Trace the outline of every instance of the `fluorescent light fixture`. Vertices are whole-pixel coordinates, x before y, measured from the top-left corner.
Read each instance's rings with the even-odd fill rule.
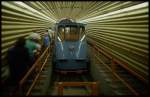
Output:
[[[47,19],[55,23],[56,23],[56,20],[54,20],[44,14],[39,12],[39,11],[36,10],[24,3],[20,1],[16,1],[13,3],[15,3],[33,12],[37,13],[41,15]]]
[[[80,23],[85,22],[93,21],[105,19],[109,16],[116,14],[117,14],[130,11],[141,8],[147,7],[148,6],[148,2],[146,2],[136,5],[126,8],[122,9],[112,12],[102,15],[91,18],[83,20],[80,21],[79,19]]]

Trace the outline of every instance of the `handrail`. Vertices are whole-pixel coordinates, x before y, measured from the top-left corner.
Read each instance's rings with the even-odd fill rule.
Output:
[[[119,60],[120,59],[114,58],[112,57],[110,53],[107,52],[106,54],[106,51],[103,50],[98,48],[98,47],[92,44],[92,47],[93,47],[98,51],[103,54],[107,57],[111,59],[114,59],[112,60],[116,63],[118,63],[118,65],[119,65],[128,71],[133,75],[135,76],[140,80],[147,84],[149,83],[145,78],[137,73],[126,66],[127,63],[124,62]],[[90,44],[91,46],[91,43],[89,43]]]
[[[46,63],[49,56],[49,54],[48,54],[40,70],[33,82],[26,95],[26,96],[30,95],[30,94],[32,90],[35,85],[35,82],[36,84],[38,77],[39,79],[40,74],[42,71]]]
[[[19,88],[20,90],[27,79],[32,73],[36,68],[38,71],[36,76],[33,81],[33,82],[27,92],[26,95],[29,95],[30,94],[32,89],[37,81],[38,78],[46,63],[49,56],[50,47],[51,46],[47,47],[43,53],[32,66],[26,74],[21,80],[19,83]],[[45,60],[43,64],[39,64],[39,63],[45,55],[47,56],[46,59],[43,60]]]
[[[32,66],[26,74],[21,80],[19,83],[19,85],[22,85],[25,81],[27,78],[35,68],[36,66],[45,54],[47,51],[49,47],[47,47],[43,54],[42,54]]]
[[[142,81],[147,84],[149,83],[148,80],[145,79],[145,78],[134,71],[127,67],[126,63],[122,64],[124,63],[118,60],[114,59],[114,61],[124,68],[135,76]]]
[[[117,77],[122,83],[123,81],[123,85],[124,83],[132,93],[136,95],[138,95],[140,94],[136,92],[125,80],[120,77],[119,76],[116,72],[115,70],[115,66],[116,64],[113,63],[119,63],[117,65],[119,65],[124,68],[128,71],[135,76],[139,77],[137,78],[139,79],[146,83],[148,83],[146,79],[145,79],[140,75],[133,71],[127,67],[125,66],[127,65],[123,65],[126,63],[120,61],[120,60],[117,59],[112,57],[108,52],[106,54],[106,51],[101,50],[103,49],[100,49],[94,45],[90,43],[89,43],[95,50],[101,53],[107,57],[111,59],[112,59],[111,64],[111,68],[108,66],[104,64],[106,63],[102,62],[103,66],[104,65],[111,71],[113,75]]]
[[[124,84],[128,87],[129,90],[137,96],[139,96],[139,93],[132,88],[128,83],[119,76],[117,76],[119,75],[114,72],[113,74]]]
[[[97,58],[98,60],[98,61],[102,62],[102,64],[106,66],[107,69],[111,72],[112,72],[112,74],[120,80],[124,85],[128,87],[129,90],[137,96],[139,95],[131,86],[120,77],[119,77],[113,69],[113,66],[112,69],[107,65],[105,65],[105,63],[101,60]]]
[[[116,63],[118,63],[118,65],[122,66],[124,68],[135,76],[139,78],[138,79],[142,80],[144,83],[148,84],[148,82],[145,78],[134,71],[127,67],[127,65],[125,64],[128,64],[124,62],[119,60],[119,59],[114,58],[111,56],[110,56],[108,52],[106,53],[104,53],[106,52],[101,49],[97,49],[99,48],[95,46],[95,47],[98,51],[102,53],[106,56],[111,59],[114,59],[112,60]],[[108,53],[108,54],[107,55],[107,53]]]

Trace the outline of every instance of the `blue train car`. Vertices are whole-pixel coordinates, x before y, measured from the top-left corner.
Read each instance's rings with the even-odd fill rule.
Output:
[[[68,19],[63,19],[65,20],[62,20],[58,23],[56,23],[55,28],[56,35],[55,36],[55,44],[54,48],[53,63],[54,70],[60,72],[58,71],[73,72],[71,71],[76,72],[81,71],[79,72],[88,71],[89,65],[89,60],[87,50],[87,44],[85,34],[85,24],[77,23],[72,21]]]

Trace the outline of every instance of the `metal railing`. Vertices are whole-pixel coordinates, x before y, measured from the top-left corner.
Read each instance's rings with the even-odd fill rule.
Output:
[[[148,82],[145,78],[134,71],[127,67],[126,63],[118,59],[113,57],[111,54],[106,51],[101,49],[102,48],[99,48],[91,43],[89,41],[88,44],[93,48],[94,48],[95,51],[101,53],[109,59],[111,59],[111,66],[110,67],[104,63],[102,61],[103,66],[104,64],[108,70],[112,72],[113,76],[114,76],[122,82],[134,95],[140,95],[130,84],[126,82],[126,80],[121,77],[117,74],[116,69],[117,65],[119,65],[125,69],[131,74],[136,77],[144,83],[148,85]]]
[[[63,94],[64,87],[69,87],[67,86],[72,87],[76,87],[85,86],[83,87],[89,86],[90,87],[92,91],[91,94],[88,95],[94,96],[98,96],[99,95],[98,90],[98,86],[97,88],[98,83],[96,82],[56,82],[56,83],[58,87],[58,95],[60,96],[64,95]]]
[[[21,95],[26,95],[26,96],[30,95],[32,90],[36,84],[37,80],[38,80],[39,76],[41,73],[49,57],[50,53],[50,47],[47,47],[40,57],[39,57],[29,70],[26,74],[21,80],[19,83],[19,92],[18,90],[20,96]],[[28,86],[26,85],[30,86],[27,88],[27,91],[25,91],[25,88]],[[25,94],[23,93],[26,92]]]

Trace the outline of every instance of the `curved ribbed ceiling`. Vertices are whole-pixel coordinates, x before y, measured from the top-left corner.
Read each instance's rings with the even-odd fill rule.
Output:
[[[148,78],[148,64],[149,66],[148,60],[149,56],[148,55],[149,51],[148,50],[148,12],[149,14],[148,7],[148,2],[140,1],[69,1],[48,1],[23,1],[25,2],[17,1],[2,1],[2,59],[5,59],[6,53],[9,47],[13,45],[17,38],[24,36],[25,38],[30,33],[34,31],[39,31],[40,34],[42,34],[44,30],[48,29],[49,27],[53,28],[54,24],[60,20],[64,18],[70,18],[78,22],[87,23],[87,28],[86,33],[88,40],[92,42],[99,47],[106,50],[112,54],[113,56],[118,58],[128,63],[128,66],[143,76]]]

